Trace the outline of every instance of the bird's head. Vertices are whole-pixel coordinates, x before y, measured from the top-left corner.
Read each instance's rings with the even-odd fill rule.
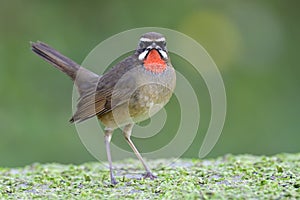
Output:
[[[166,68],[169,60],[168,52],[166,46],[166,40],[164,36],[162,34],[154,32],[150,32],[142,35],[139,41],[138,48],[137,46],[136,53],[137,57],[138,55],[138,60],[140,60],[143,64],[146,70],[149,70],[155,73],[159,73],[163,72]]]

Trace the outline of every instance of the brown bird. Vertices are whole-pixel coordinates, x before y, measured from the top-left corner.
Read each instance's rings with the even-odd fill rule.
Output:
[[[80,122],[95,116],[105,125],[105,141],[108,161],[109,163],[111,184],[116,184],[117,182],[113,174],[112,162],[110,150],[110,143],[113,131],[117,128],[123,127],[124,137],[138,158],[142,163],[146,171],[144,177],[153,179],[156,178],[148,167],[130,138],[134,123],[142,121],[149,118],[165,105],[169,100],[175,87],[176,77],[174,68],[172,67],[166,46],[166,38],[161,34],[152,32],[141,35],[138,46],[134,54],[126,58],[117,64],[101,76],[94,73],[82,67],[46,44],[41,42],[31,43],[32,51],[57,68],[69,76],[74,82],[80,95],[77,106],[77,110],[69,122]]]

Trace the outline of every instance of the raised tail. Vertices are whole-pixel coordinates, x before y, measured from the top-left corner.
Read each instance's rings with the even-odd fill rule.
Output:
[[[31,42],[31,47],[32,51],[48,62],[61,71],[69,76],[74,82],[76,86],[80,96],[80,99],[90,93],[95,92],[97,87],[100,76],[82,67],[78,64],[60,53],[48,45],[44,43],[40,42]],[[69,121],[74,122],[73,118]]]
[[[78,69],[79,71],[80,65],[68,58],[64,56],[60,53],[46,44],[38,41],[39,42],[33,43],[35,42],[31,42],[32,51],[54,66],[61,71],[70,76],[73,81],[75,80]]]

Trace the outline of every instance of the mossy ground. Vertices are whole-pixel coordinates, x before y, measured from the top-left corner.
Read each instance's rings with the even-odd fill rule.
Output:
[[[103,199],[107,198],[118,199],[222,199],[300,199],[300,154],[282,154],[271,157],[262,156],[242,155],[237,156],[227,155],[216,159],[198,160],[152,160],[147,161],[158,178],[154,180],[144,179],[142,177],[143,170],[140,163],[136,160],[126,160],[114,163],[117,179],[119,183],[115,186],[111,186],[109,182],[108,170],[105,165],[98,163],[88,163],[78,166],[72,165],[50,164],[34,164],[21,168],[0,168],[0,198],[25,199],[38,198],[43,199],[47,198],[54,199]]]

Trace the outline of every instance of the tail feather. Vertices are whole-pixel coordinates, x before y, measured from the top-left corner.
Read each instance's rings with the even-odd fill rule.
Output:
[[[80,67],[80,65],[68,58],[64,56],[60,53],[46,44],[41,42],[37,42],[35,43],[31,42],[32,51],[54,66],[58,69],[66,74],[71,77],[72,80],[75,80],[77,72]]]
[[[90,93],[95,92],[97,87],[100,76],[82,67],[78,64],[60,53],[51,47],[44,43],[37,41],[39,42],[33,43],[35,42],[31,42],[31,47],[32,51],[38,55],[46,61],[51,64],[58,69],[69,76],[74,82],[76,86],[80,96],[79,99],[80,99]],[[81,119],[74,119],[74,117],[69,121],[72,122],[80,120]]]

